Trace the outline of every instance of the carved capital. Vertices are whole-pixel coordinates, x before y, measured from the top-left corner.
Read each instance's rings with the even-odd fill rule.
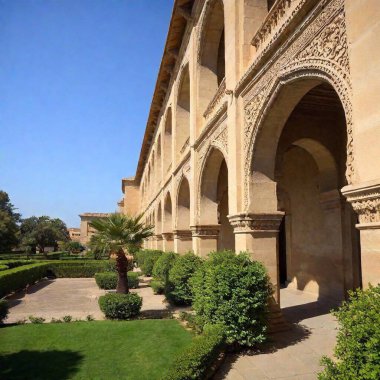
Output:
[[[380,228],[380,183],[375,183],[371,182],[360,186],[347,186],[342,189],[342,194],[346,197],[347,201],[351,203],[353,208],[358,215],[359,221],[359,225],[356,226],[360,229],[369,228]]]
[[[220,229],[220,225],[199,225],[195,226],[191,226],[192,236],[195,237],[199,237],[203,239],[214,239],[218,238]]]
[[[174,230],[174,238],[183,241],[191,241],[192,239],[192,231],[190,230]]]
[[[163,240],[167,241],[171,241],[173,240],[173,236],[174,236],[172,232],[164,232],[166,233],[162,233],[162,236]]]
[[[241,213],[239,214],[228,216],[231,225],[233,226],[235,234],[240,234],[258,232],[278,232],[284,213],[282,212],[275,212],[277,213],[265,214]]]
[[[154,235],[154,240],[158,241],[162,241],[163,239],[162,235],[160,234],[156,234],[158,235]]]

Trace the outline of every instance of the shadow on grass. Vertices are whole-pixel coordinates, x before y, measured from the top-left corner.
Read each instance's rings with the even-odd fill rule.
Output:
[[[9,380],[18,379],[60,380],[65,380],[71,378],[78,370],[83,359],[83,355],[77,352],[71,351],[60,351],[56,350],[48,351],[32,351],[24,350],[16,353],[6,354],[0,355],[0,379],[5,379]]]

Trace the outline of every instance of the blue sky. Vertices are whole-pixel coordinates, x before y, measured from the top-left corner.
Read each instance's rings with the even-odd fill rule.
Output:
[[[0,0],[0,189],[5,190],[24,217],[44,215],[61,218],[70,226],[79,226],[79,214],[83,212],[107,212],[115,210],[117,201],[121,198],[121,178],[134,175],[154,87],[169,24],[173,0]]]

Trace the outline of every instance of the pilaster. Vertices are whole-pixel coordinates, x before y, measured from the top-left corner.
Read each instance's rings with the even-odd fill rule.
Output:
[[[192,231],[190,230],[174,230],[174,251],[177,253],[185,253],[189,252],[193,250],[192,241]]]
[[[378,180],[355,185],[347,186],[342,189],[343,194],[351,204],[358,216],[359,222],[356,226],[360,231],[361,257],[362,283],[364,288],[368,287],[368,284],[377,285],[380,281],[380,178]]]
[[[204,257],[209,253],[217,250],[218,246],[218,240],[220,228],[220,225],[197,225],[190,227],[192,232],[193,242],[193,249],[196,254],[202,257]]]
[[[174,244],[173,233],[171,232],[164,232],[166,233],[162,233],[163,251],[168,252],[173,252],[174,250]]]

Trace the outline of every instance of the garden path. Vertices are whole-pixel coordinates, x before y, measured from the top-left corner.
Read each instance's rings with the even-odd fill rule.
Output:
[[[305,292],[289,289],[281,289],[281,295],[282,311],[287,321],[291,323],[291,327],[289,331],[278,333],[271,335],[271,340],[261,352],[247,352],[228,356],[216,376],[214,380],[266,380],[270,379],[293,380],[317,380],[317,374],[321,369],[319,362],[323,355],[331,355],[336,342],[337,324],[334,318],[329,312],[335,305],[330,302],[321,302]]]
[[[25,291],[19,292],[9,297],[8,301],[10,306],[9,315],[5,323],[15,323],[21,320],[26,319],[31,315],[35,316],[42,317],[49,321],[53,318],[61,318],[66,315],[70,315],[75,319],[85,319],[87,315],[91,315],[98,320],[104,319],[103,313],[100,310],[98,304],[98,298],[107,292],[98,288],[93,278],[61,278],[50,280],[44,280],[30,287]],[[147,285],[150,279],[142,277],[140,280],[139,288],[130,290],[143,297],[142,316],[146,318],[162,318],[178,310],[173,309],[166,303],[164,295],[154,295],[152,289]]]

